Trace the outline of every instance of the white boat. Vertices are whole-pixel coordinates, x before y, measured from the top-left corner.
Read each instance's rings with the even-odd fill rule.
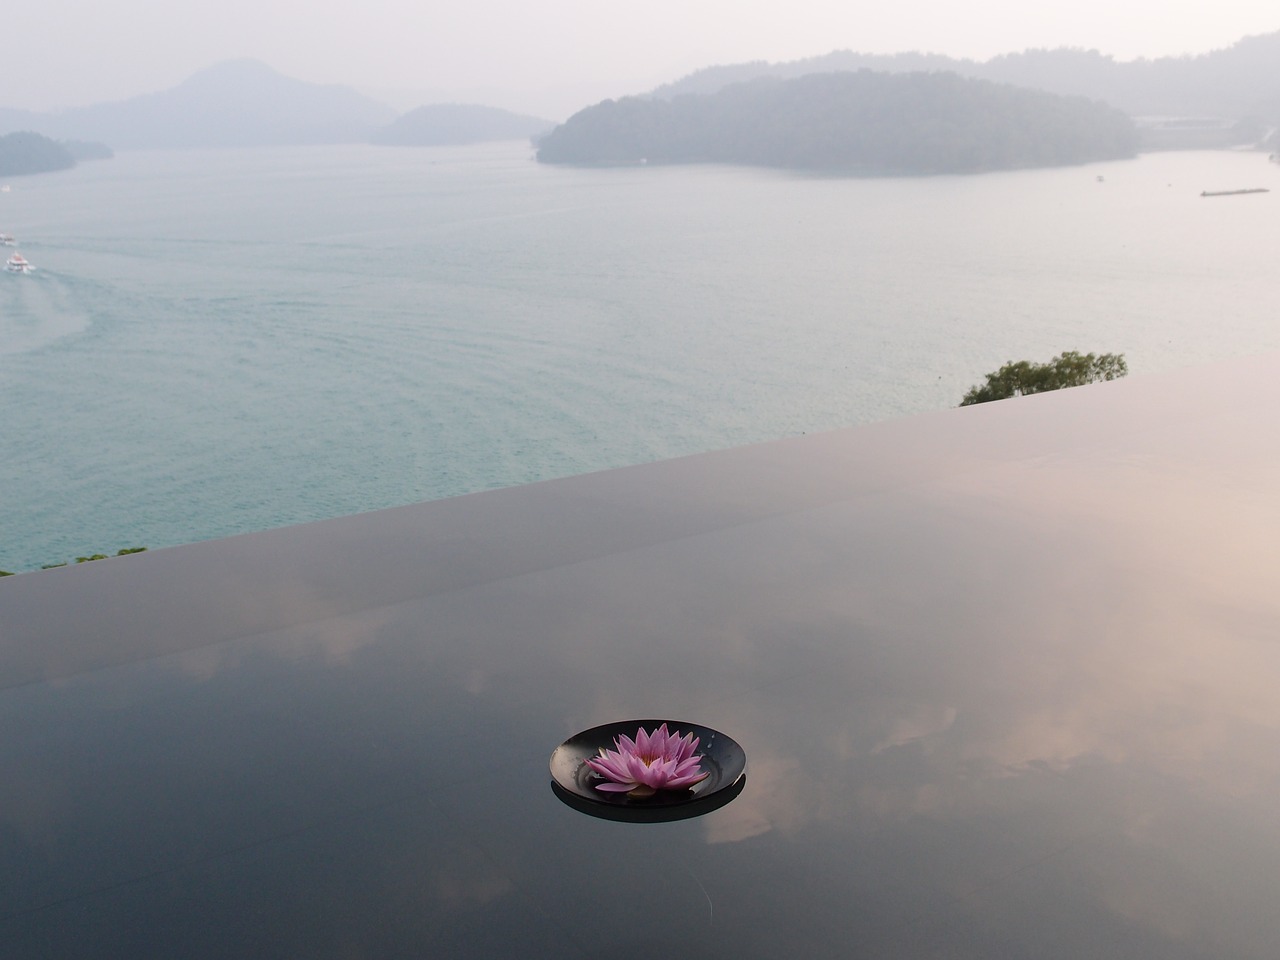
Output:
[[[6,269],[11,272],[18,273],[31,273],[35,268],[20,254],[15,254],[6,261]]]
[[[17,242],[14,236],[9,234],[0,233],[0,245],[15,246]]]

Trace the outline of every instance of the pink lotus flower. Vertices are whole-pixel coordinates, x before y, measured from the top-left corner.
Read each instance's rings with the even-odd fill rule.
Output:
[[[624,734],[615,738],[616,751],[599,748],[599,756],[584,761],[590,768],[610,782],[596,784],[596,789],[606,792],[625,792],[634,797],[648,797],[660,790],[677,790],[690,787],[706,778],[710,773],[700,770],[701,755],[693,754],[700,742],[691,732],[682,736],[679,731],[670,734],[665,722],[650,735],[641,727],[634,741]]]

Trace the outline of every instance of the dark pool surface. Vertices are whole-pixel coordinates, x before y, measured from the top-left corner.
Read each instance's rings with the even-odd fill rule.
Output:
[[[13,577],[0,581],[0,957],[255,958],[523,957],[1275,958],[1280,938],[1280,360],[1274,357],[1051,394]],[[548,758],[574,732],[630,717],[673,717],[725,732],[747,755],[746,787],[721,809],[677,822],[623,823],[583,815],[552,793]]]

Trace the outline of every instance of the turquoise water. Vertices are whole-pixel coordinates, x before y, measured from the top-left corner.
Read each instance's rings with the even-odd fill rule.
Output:
[[[16,234],[35,274],[0,274],[0,569],[21,570],[91,552],[145,544],[153,548],[955,406],[964,390],[1007,359],[1044,359],[1064,349],[1125,352],[1135,374],[1280,348],[1275,253],[1280,247],[1280,168],[1256,154],[1178,153],[1086,167],[962,177],[856,180],[720,167],[584,170],[538,166],[521,143],[470,148],[410,150],[364,147],[129,153],[65,173],[13,179],[0,198],[0,231]],[[1270,185],[1272,194],[1202,200],[1200,190]]]

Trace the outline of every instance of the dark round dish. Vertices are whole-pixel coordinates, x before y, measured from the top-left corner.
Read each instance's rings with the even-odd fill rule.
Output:
[[[572,808],[595,817],[626,822],[667,822],[700,816],[720,808],[735,798],[745,786],[746,757],[744,751],[733,739],[718,731],[695,723],[657,719],[641,719],[615,722],[585,730],[568,739],[555,750],[550,758],[551,786],[556,796]],[[600,748],[615,749],[615,739],[621,734],[634,738],[639,728],[652,732],[665,722],[671,732],[692,733],[700,741],[696,752],[702,756],[700,767],[710,775],[689,789],[671,791],[661,790],[649,797],[635,798],[625,793],[611,793],[598,790],[595,785],[606,781],[586,765],[586,760],[598,755]]]

